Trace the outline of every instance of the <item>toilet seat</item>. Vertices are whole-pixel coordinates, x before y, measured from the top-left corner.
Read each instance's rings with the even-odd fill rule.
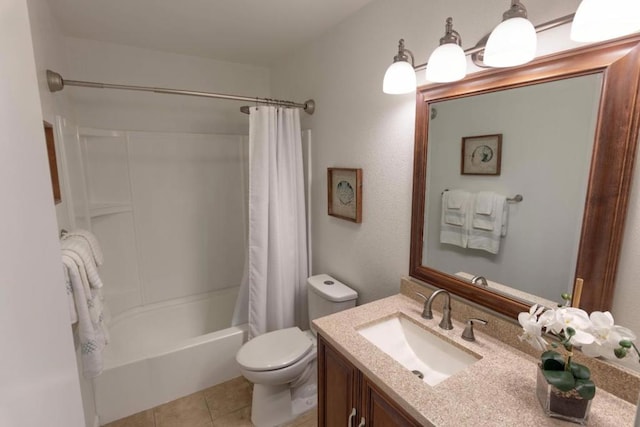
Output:
[[[308,335],[303,332],[297,327],[292,327],[263,334],[245,343],[238,352],[236,358],[237,362],[245,369],[251,371],[268,371],[280,369],[294,364],[307,355],[312,350],[313,342]]]

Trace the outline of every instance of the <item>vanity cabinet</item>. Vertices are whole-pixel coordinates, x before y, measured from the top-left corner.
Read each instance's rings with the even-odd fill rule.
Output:
[[[337,427],[341,426],[356,427],[417,427],[422,426],[396,404],[392,399],[376,386],[361,372],[319,335],[318,340],[318,414],[320,427]]]

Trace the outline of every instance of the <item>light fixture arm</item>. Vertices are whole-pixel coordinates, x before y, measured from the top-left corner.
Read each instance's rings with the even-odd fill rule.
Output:
[[[572,22],[576,13],[572,13],[540,24],[535,26],[536,32],[541,32],[549,30]],[[468,48],[464,50],[465,55],[473,55],[472,59],[476,56],[475,54],[483,51],[485,47],[486,41],[488,38],[488,34],[481,39],[475,46]],[[426,68],[427,64],[426,62],[414,66],[415,70],[418,71]]]
[[[445,31],[445,35],[440,39],[440,45],[450,43],[454,43],[460,46],[462,45],[462,41],[461,37],[459,33],[453,29],[452,17],[448,17],[446,21]]]
[[[398,48],[398,53],[395,57],[394,55],[393,63],[401,61],[409,62],[415,69],[415,61],[413,53],[408,49],[406,49],[404,43],[404,39],[400,39],[399,41]],[[411,59],[410,63],[408,60],[409,56]]]
[[[512,0],[510,9],[503,13],[503,21],[513,18],[519,17],[527,19],[527,11],[524,5],[518,0]]]

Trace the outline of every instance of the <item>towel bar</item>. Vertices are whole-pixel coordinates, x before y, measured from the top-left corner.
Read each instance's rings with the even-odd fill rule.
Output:
[[[523,201],[523,197],[521,194],[517,194],[512,198],[508,198],[505,200],[509,203],[518,203],[522,201]]]
[[[506,199],[507,203],[518,203],[523,201],[523,197],[521,194],[517,194],[512,198],[508,198]],[[445,193],[443,192],[449,191],[449,189],[444,189],[441,195]]]

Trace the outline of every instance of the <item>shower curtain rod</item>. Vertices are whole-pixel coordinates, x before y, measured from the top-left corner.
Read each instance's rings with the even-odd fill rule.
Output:
[[[261,104],[300,108],[310,115],[314,113],[315,109],[315,103],[313,99],[308,100],[303,103],[297,103],[290,101],[265,98],[253,97],[194,91],[152,87],[137,86],[113,84],[63,79],[60,74],[51,70],[47,70],[47,83],[50,91],[53,92],[61,91],[65,86],[71,86],[127,90],[192,96],[222,99],[238,101],[253,102]]]

